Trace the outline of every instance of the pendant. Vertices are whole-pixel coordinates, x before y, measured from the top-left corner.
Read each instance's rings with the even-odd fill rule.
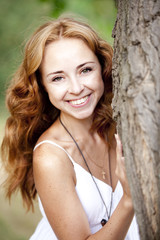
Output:
[[[107,222],[107,220],[106,219],[102,219],[101,222],[102,228]]]
[[[106,179],[105,174],[106,176],[106,173],[103,169],[102,174],[102,176],[104,180]]]

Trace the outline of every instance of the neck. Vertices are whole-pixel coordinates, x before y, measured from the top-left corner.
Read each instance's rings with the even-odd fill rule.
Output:
[[[92,123],[92,117],[85,119],[77,119],[72,117],[68,115],[67,116],[63,114],[60,114],[60,118],[62,122],[76,139],[83,139],[89,135],[91,135],[90,130]]]

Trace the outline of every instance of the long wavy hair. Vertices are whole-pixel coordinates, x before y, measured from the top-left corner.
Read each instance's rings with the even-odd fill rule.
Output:
[[[32,158],[34,145],[40,136],[57,118],[60,112],[50,102],[47,94],[42,85],[40,67],[43,57],[46,45],[61,38],[75,38],[80,39],[86,43],[91,50],[95,53],[98,58],[102,68],[102,75],[105,87],[103,96],[101,98],[94,112],[93,123],[90,131],[97,131],[103,139],[107,137],[108,141],[111,143],[115,130],[115,123],[112,118],[112,110],[111,106],[112,96],[112,79],[111,75],[112,63],[112,57],[113,51],[111,46],[106,41],[102,40],[92,28],[85,23],[74,19],[65,17],[45,23],[34,33],[26,45],[24,54],[24,58],[18,70],[13,77],[10,87],[8,88],[6,98],[7,106],[10,112],[10,116],[7,120],[5,130],[5,135],[2,143],[1,150],[2,159],[5,167],[8,173],[8,176],[5,182],[6,191],[6,195],[10,198],[13,192],[20,190],[22,195],[23,201],[29,211],[31,206],[33,210],[33,200],[36,196],[36,189],[34,184]]]

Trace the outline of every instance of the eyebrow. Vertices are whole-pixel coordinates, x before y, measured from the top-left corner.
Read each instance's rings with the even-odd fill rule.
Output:
[[[63,70],[59,70],[59,71],[52,72],[48,74],[47,73],[47,77],[51,75],[56,74],[63,73],[64,71]],[[86,62],[81,64],[76,67],[78,69],[82,67],[87,64],[92,63],[96,63],[92,61],[88,61],[90,62]]]

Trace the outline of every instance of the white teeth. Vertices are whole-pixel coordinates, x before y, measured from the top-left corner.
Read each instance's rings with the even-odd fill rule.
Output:
[[[88,98],[88,96],[85,97],[77,100],[71,101],[69,102],[74,105],[79,105],[85,102]]]

